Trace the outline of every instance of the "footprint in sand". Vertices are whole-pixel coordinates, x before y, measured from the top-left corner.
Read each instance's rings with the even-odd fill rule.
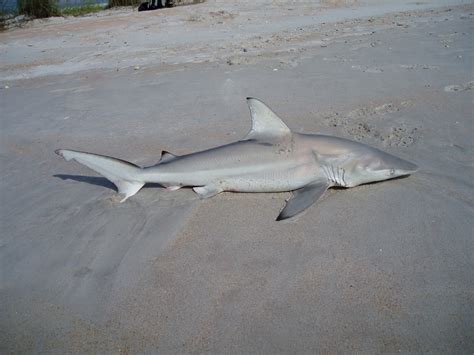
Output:
[[[382,73],[383,71],[383,69],[376,67],[369,67],[358,65],[352,65],[351,69],[358,70],[363,72],[372,73]]]
[[[445,92],[456,92],[470,90],[474,88],[474,81],[471,81],[466,83],[458,85],[453,85],[445,86],[444,89]]]
[[[426,70],[427,69],[432,69],[430,70],[439,69],[439,67],[434,65],[422,64],[400,64],[400,67],[404,69],[411,70],[421,68]]]

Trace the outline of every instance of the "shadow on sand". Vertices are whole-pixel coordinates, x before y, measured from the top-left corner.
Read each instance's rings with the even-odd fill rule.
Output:
[[[111,182],[105,178],[101,177],[86,176],[78,175],[55,174],[54,177],[59,178],[63,180],[72,180],[76,181],[104,187],[117,191],[116,186]],[[162,188],[162,186],[158,184],[154,183],[147,183],[144,187],[151,188]]]

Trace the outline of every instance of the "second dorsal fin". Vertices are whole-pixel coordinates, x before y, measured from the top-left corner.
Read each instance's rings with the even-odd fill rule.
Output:
[[[252,128],[244,139],[262,139],[283,137],[291,134],[291,130],[287,126],[268,106],[261,101],[255,98],[248,97],[247,102],[250,110],[252,121]]]
[[[172,160],[173,160],[178,157],[178,156],[171,153],[167,151],[162,151],[161,157],[158,163],[163,163],[168,162]]]

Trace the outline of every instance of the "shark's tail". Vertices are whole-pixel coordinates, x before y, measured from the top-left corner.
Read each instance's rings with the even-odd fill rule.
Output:
[[[89,153],[70,150],[59,149],[54,152],[68,161],[72,159],[88,167],[106,178],[115,184],[119,193],[125,195],[121,202],[125,201],[129,197],[135,195],[145,184],[141,177],[141,168],[129,162],[111,157]]]

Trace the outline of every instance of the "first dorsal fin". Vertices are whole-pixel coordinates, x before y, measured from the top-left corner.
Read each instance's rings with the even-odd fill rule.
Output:
[[[163,163],[168,162],[178,157],[178,156],[171,153],[167,151],[162,151],[161,157],[159,161],[159,163]]]
[[[274,138],[283,137],[291,134],[291,130],[287,126],[268,106],[261,101],[255,98],[248,97],[247,102],[250,110],[252,121],[252,128],[244,139],[251,139]]]

